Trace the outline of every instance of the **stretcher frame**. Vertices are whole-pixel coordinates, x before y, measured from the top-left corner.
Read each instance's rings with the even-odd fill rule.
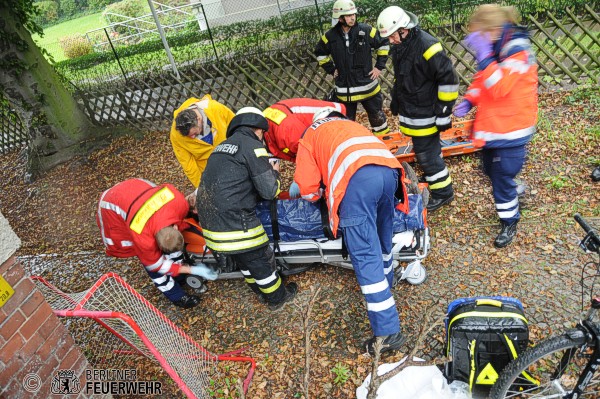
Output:
[[[353,270],[349,256],[344,257],[341,238],[330,240],[326,238],[317,238],[296,241],[292,242],[282,241],[277,242],[277,249],[271,241],[278,270],[284,275],[291,275],[301,273],[319,264],[330,265],[347,269]],[[415,286],[422,283],[427,279],[427,273],[421,261],[427,256],[430,246],[429,227],[419,230],[414,230],[394,234],[393,240],[392,255],[394,271],[394,286],[402,279]],[[201,262],[211,266],[216,266],[218,262],[209,250],[205,246],[200,247],[196,244],[191,248],[188,243],[187,251],[194,263]],[[229,272],[220,272],[217,279],[224,279],[245,278],[240,271],[231,271]],[[202,288],[203,281],[195,276],[188,276],[186,283],[196,289]],[[409,248],[405,248],[402,244],[400,235],[413,234],[414,244]],[[401,238],[409,238],[405,236]]]
[[[457,121],[453,122],[452,127],[440,133],[440,140],[442,147],[442,155],[444,158],[452,156],[472,153],[480,150],[480,148],[474,146],[470,138],[473,122],[472,118],[471,120]],[[379,137],[399,161],[411,162],[415,162],[415,154],[413,150],[411,138],[399,132],[393,132]]]

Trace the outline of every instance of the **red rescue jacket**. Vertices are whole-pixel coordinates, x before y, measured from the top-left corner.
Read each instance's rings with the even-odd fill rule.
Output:
[[[103,192],[98,205],[96,220],[101,232],[107,255],[122,258],[137,256],[148,271],[178,276],[180,264],[176,263],[164,256],[155,239],[155,234],[164,227],[176,225],[181,232],[189,226],[183,221],[189,210],[189,205],[184,195],[170,184],[163,184],[158,186],[151,182],[141,179],[128,179]]]
[[[313,117],[315,112],[320,109],[328,106],[333,107],[346,116],[346,109],[345,105],[339,103],[312,99],[308,98],[294,98],[280,101],[265,109],[263,113],[269,123],[269,130],[265,134],[265,141],[269,150],[275,157],[294,162],[298,151],[298,141],[306,129],[312,124]]]

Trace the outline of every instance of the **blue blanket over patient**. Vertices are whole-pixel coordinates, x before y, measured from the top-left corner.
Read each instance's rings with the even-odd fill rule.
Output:
[[[318,203],[300,199],[294,200],[277,200],[277,212],[279,227],[280,240],[292,242],[305,239],[325,238],[322,226],[320,207]],[[421,230],[425,228],[423,216],[423,204],[421,195],[417,195],[409,194],[409,213],[405,215],[402,211],[395,210],[393,225],[394,234],[408,231]],[[270,239],[273,239],[272,231],[271,210],[271,201],[263,201],[258,204],[256,210],[257,214],[263,225]]]

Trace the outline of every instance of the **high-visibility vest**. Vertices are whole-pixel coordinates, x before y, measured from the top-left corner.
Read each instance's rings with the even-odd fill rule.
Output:
[[[107,255],[121,258],[137,256],[146,269],[164,274],[177,274],[178,266],[165,258],[156,241],[155,236],[158,231],[168,226],[177,225],[180,232],[188,225],[183,221],[189,210],[189,205],[184,195],[170,184],[157,185],[142,179],[130,179],[120,183],[105,191],[100,198],[96,220],[101,232]]]
[[[323,193],[321,182],[325,185],[324,193],[326,197],[329,211],[329,221],[332,232],[336,234],[339,222],[338,209],[350,180],[356,171],[362,167],[369,164],[386,166],[400,170],[400,181],[403,181],[404,173],[400,164],[382,141],[373,135],[371,131],[359,124],[349,120],[337,118],[326,118],[318,121],[310,126],[301,140],[300,140],[294,181],[299,185],[302,198],[312,201],[317,200]],[[407,198],[403,198],[401,210],[407,212],[408,203]]]
[[[473,144],[478,147],[495,148],[520,146],[530,141],[534,133],[538,115],[537,90],[538,84],[537,65],[527,51],[521,51],[509,57],[500,63],[494,61],[482,71],[477,72],[465,96],[477,109],[472,135]]]

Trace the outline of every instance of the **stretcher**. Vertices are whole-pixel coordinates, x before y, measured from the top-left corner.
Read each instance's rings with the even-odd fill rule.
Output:
[[[473,120],[466,120],[458,122],[453,122],[452,128],[445,131],[440,134],[440,140],[442,148],[442,154],[443,158],[458,155],[472,153],[480,150],[480,148],[474,147],[471,141],[470,136],[472,128]],[[379,137],[387,146],[390,151],[394,154],[399,161],[411,162],[415,161],[415,154],[413,150],[412,141],[410,137],[398,132],[393,132]]]
[[[271,206],[263,204],[257,208],[257,212],[270,239],[276,262],[276,267],[282,275],[290,275],[300,273],[319,264],[325,264],[353,270],[353,268],[343,242],[343,238],[328,238],[326,233],[322,231],[322,219],[320,209],[316,211],[309,207],[319,207],[303,200],[289,200],[294,202],[279,201],[277,210],[288,209],[287,215],[278,215],[278,234],[274,234],[273,214]],[[394,285],[403,280],[414,285],[423,283],[428,276],[422,262],[427,256],[430,246],[429,230],[426,220],[426,209],[423,205],[423,200],[420,194],[409,194],[410,211],[408,216],[397,210],[395,216],[392,255],[394,271]],[[215,256],[206,246],[199,226],[195,221],[188,219],[192,227],[183,233],[187,251],[193,263],[202,262],[219,270],[219,279],[243,278],[242,274],[230,258]],[[195,276],[188,276],[186,283],[194,288],[202,288],[203,281]],[[306,222],[302,231],[298,231],[294,219]],[[295,204],[305,209],[289,211]],[[273,236],[280,236],[276,241]],[[316,237],[305,237],[312,235]]]

